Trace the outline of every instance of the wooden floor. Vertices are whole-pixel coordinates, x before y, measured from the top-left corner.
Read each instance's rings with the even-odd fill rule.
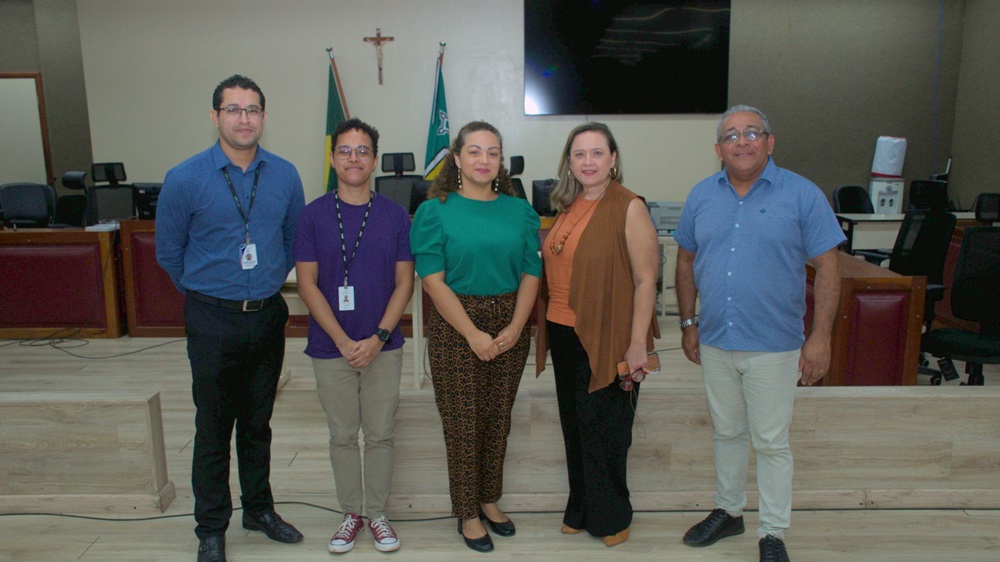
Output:
[[[194,560],[197,543],[193,530],[190,464],[194,409],[190,397],[190,375],[183,340],[123,338],[112,340],[45,342],[0,342],[0,392],[62,392],[67,391],[160,393],[169,473],[178,495],[163,515],[140,521],[113,521],[50,515],[0,515],[0,561]],[[329,560],[326,543],[340,519],[326,452],[327,432],[308,358],[303,355],[304,339],[289,339],[285,367],[288,378],[278,396],[273,424],[275,457],[272,479],[279,512],[306,534],[303,544],[282,545],[240,528],[238,511],[227,536],[230,561],[272,560],[289,561]],[[1000,510],[939,509],[935,510],[834,509],[830,510],[796,510],[786,540],[792,559],[823,561],[1000,560]],[[498,550],[486,557],[495,560],[598,560],[603,558],[653,560],[756,560],[757,512],[747,512],[747,533],[704,549],[692,549],[680,543],[685,530],[704,516],[704,509],[685,511],[641,511],[636,514],[630,541],[611,550],[590,536],[566,536],[558,533],[561,515],[551,499],[534,503],[523,498],[500,500],[519,527],[516,538],[494,538]],[[464,547],[439,493],[447,477],[436,471],[417,477],[408,469],[407,480],[396,485],[410,489],[404,497],[394,497],[389,511],[404,546],[391,556],[376,552],[366,533],[348,556],[350,560],[467,560],[479,557]],[[679,337],[672,318],[663,322],[664,338],[658,342],[666,376],[644,383],[644,401],[650,411],[658,394],[701,389],[699,369],[687,362],[677,347]],[[407,423],[417,415],[431,428],[439,426],[429,383],[415,389],[411,356],[404,352],[403,411],[408,406]],[[421,455],[441,455],[440,434],[428,429],[426,442],[407,442],[397,462],[422,463]],[[537,379],[526,374],[518,397],[521,401],[554,399],[550,372]],[[518,482],[532,478],[532,464],[509,467]],[[995,366],[986,368],[986,385],[1000,385],[1000,372]],[[558,489],[562,482],[541,483],[539,489]],[[561,443],[554,442],[553,456],[561,456]],[[643,433],[641,404],[637,433]],[[526,373],[534,374],[534,364],[527,365]]]

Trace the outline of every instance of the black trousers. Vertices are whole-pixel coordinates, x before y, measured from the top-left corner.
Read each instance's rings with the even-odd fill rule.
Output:
[[[247,511],[253,512],[272,508],[273,499],[269,483],[271,431],[270,422],[284,355],[284,326],[288,317],[288,307],[280,295],[269,298],[258,312],[244,312],[196,300],[189,295],[185,300],[185,323],[188,353],[192,370],[192,392],[196,410],[195,425],[196,429],[192,468],[192,483],[195,502],[196,535],[200,538],[225,534],[233,510],[230,489],[230,445],[235,424],[236,442],[242,506]]]
[[[618,533],[630,526],[633,514],[627,483],[627,459],[640,384],[634,384],[634,391],[622,391],[617,381],[593,393],[588,392],[591,375],[588,356],[573,328],[547,321],[550,348],[555,377],[558,406],[565,446],[570,492],[563,522],[574,529],[586,529],[592,535],[601,537]]]

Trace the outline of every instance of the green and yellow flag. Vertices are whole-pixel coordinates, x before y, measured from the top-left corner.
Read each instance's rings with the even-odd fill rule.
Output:
[[[330,160],[333,141],[332,134],[338,125],[349,118],[349,113],[340,84],[332,49],[327,49],[330,59],[330,66],[328,82],[328,97],[326,127],[326,137],[324,157],[325,166],[324,181],[327,193],[337,189],[338,182],[336,174],[332,167]]]
[[[443,56],[445,44],[441,42],[437,65],[434,94],[431,111],[425,161],[424,179],[429,181],[434,179],[438,174],[443,166],[444,160],[448,153],[450,142],[449,124],[442,73]]]

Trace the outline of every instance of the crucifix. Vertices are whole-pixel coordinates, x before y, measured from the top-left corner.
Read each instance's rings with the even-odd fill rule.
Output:
[[[394,37],[382,37],[380,28],[376,28],[376,35],[373,37],[364,37],[364,42],[373,43],[376,50],[379,79],[379,84],[383,85],[383,57],[382,44],[386,42],[390,42],[394,40]]]

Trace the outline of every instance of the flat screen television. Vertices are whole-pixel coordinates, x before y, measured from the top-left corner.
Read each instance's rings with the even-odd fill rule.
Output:
[[[726,111],[728,100],[730,0],[628,0],[601,2],[586,0],[525,0],[524,111],[526,115],[653,114],[710,114]]]

